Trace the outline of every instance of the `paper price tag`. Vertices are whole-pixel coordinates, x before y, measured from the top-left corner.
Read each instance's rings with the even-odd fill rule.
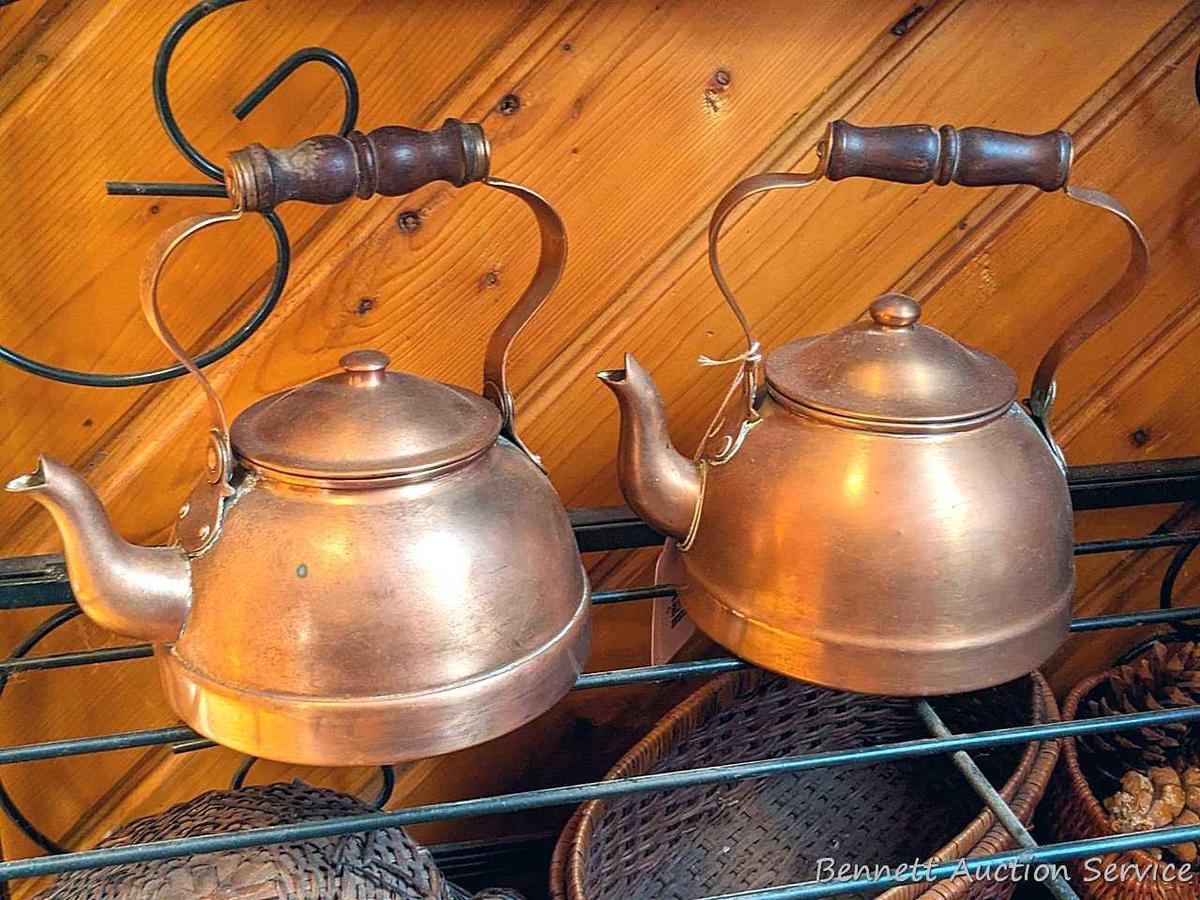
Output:
[[[670,661],[695,632],[695,625],[687,615],[677,597],[653,599],[651,646],[651,665],[659,665]]]
[[[686,613],[678,598],[674,596],[665,598],[655,598],[653,602],[651,632],[651,665],[659,665],[670,661],[695,632],[696,626]],[[655,580],[657,584],[672,583],[671,575],[678,569],[670,564],[677,552],[670,542],[656,564]]]

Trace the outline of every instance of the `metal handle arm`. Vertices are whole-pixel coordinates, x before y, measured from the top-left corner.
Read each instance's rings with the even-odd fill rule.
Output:
[[[1080,344],[1127,308],[1144,286],[1149,269],[1149,251],[1146,239],[1130,215],[1116,200],[1101,191],[1067,185],[1073,154],[1070,136],[1061,130],[1033,136],[980,128],[957,129],[951,126],[908,125],[864,128],[840,121],[832,122],[818,148],[820,163],[811,173],[771,173],[753,176],[736,184],[718,203],[709,226],[709,261],[715,281],[740,324],[747,343],[746,353],[732,361],[746,361],[738,379],[748,384],[748,422],[755,418],[754,402],[760,356],[758,344],[720,266],[717,247],[723,223],[738,204],[752,196],[777,189],[807,187],[824,177],[834,181],[850,177],[864,177],[910,184],[936,183],[975,186],[1026,184],[1048,191],[1061,189],[1068,197],[1117,216],[1129,230],[1130,261],[1122,277],[1094,305],[1067,327],[1042,358],[1033,379],[1029,404],[1031,414],[1059,459],[1063,457],[1049,430],[1049,419],[1054,400],[1056,369]],[[723,416],[724,403],[716,418]]]

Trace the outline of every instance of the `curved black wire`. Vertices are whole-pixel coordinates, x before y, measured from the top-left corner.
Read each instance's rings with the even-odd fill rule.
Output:
[[[346,60],[337,53],[321,47],[308,47],[297,51],[283,61],[253,90],[232,110],[235,117],[242,120],[251,112],[300,66],[312,62],[324,63],[338,75],[345,93],[345,107],[342,121],[337,133],[343,137],[355,129],[359,110],[359,91],[356,77]]]
[[[39,830],[22,812],[0,781],[0,807],[11,820],[28,838],[48,853],[55,856],[69,851]],[[80,615],[82,611],[78,606],[69,606],[51,615],[21,641],[9,656],[10,660],[24,657],[41,641],[64,624]],[[0,678],[0,696],[8,685],[9,674],[2,674]]]
[[[168,91],[168,73],[173,54],[184,36],[199,22],[216,11],[245,0],[204,0],[174,23],[161,44],[155,59],[152,86],[157,114],[168,138],[185,159],[209,178],[223,183],[224,171],[200,152],[182,131],[171,107]],[[355,129],[359,107],[359,92],[357,80],[345,58],[325,48],[309,47],[292,54],[277,67],[235,107],[234,114],[241,120],[261,103],[297,68],[312,61],[331,67],[341,82],[345,93],[345,108],[339,134],[343,135]],[[186,369],[179,364],[133,373],[95,373],[69,369],[41,362],[0,345],[0,360],[36,376],[63,383],[93,387],[137,387],[174,379],[186,373]],[[290,243],[283,224],[274,211],[262,214],[272,231],[276,246],[275,272],[270,289],[251,317],[221,343],[196,357],[197,366],[203,368],[223,358],[239,347],[257,331],[276,306],[285,288],[290,267]]]
[[[223,181],[224,171],[201,153],[183,133],[170,105],[167,83],[170,63],[177,46],[190,29],[213,12],[246,0],[205,0],[186,13],[171,27],[163,41],[156,57],[153,75],[153,92],[157,112],[167,136],[189,163],[213,180]],[[341,79],[346,95],[346,108],[340,133],[344,135],[355,128],[359,105],[357,80],[344,58],[324,48],[314,47],[297,51],[285,60],[235,108],[234,113],[241,120],[298,67],[308,62],[320,62],[329,66]]]
[[[1200,546],[1200,542],[1192,542],[1178,547],[1164,575],[1160,588],[1159,602],[1162,609],[1169,609],[1173,608],[1174,601],[1173,597],[1175,585],[1182,570],[1193,552]],[[1176,631],[1189,638],[1194,638],[1199,632],[1196,626],[1183,622],[1173,624]]]
[[[170,27],[159,48],[153,68],[153,93],[156,109],[161,123],[169,139],[185,159],[202,173],[213,180],[222,181],[224,176],[223,170],[200,152],[183,133],[171,108],[167,88],[169,66],[176,48],[184,36],[199,22],[214,12],[246,0],[205,0],[188,11]]]
[[[1195,70],[1194,79],[1194,85],[1197,98],[1200,102],[1200,58],[1198,58]]]
[[[138,372],[113,374],[97,373],[68,369],[40,362],[0,345],[0,360],[36,376],[62,383],[93,387],[117,388],[142,386],[170,380],[185,374],[187,370],[179,364]],[[276,266],[271,286],[263,300],[248,320],[218,345],[196,357],[195,362],[201,369],[224,357],[243,344],[256,332],[276,306],[285,288],[290,268],[290,243],[283,223],[273,211],[263,216],[271,228],[276,247]]]
[[[394,766],[390,765],[380,765],[382,783],[380,793],[371,804],[377,809],[382,809],[390,799],[395,788],[396,778]],[[230,785],[230,790],[239,790],[244,787],[245,780],[252,767],[259,761],[259,757],[247,756],[239,766],[231,780]]]
[[[1161,609],[1171,609],[1174,605],[1174,588],[1180,574],[1192,553],[1200,546],[1200,541],[1181,545],[1177,548],[1161,582],[1159,596],[1159,604]],[[1137,643],[1121,654],[1116,661],[1116,665],[1125,665],[1137,658],[1156,643],[1165,640],[1196,640],[1200,635],[1200,629],[1193,625],[1181,622],[1172,624],[1176,634],[1163,633],[1155,635]]]

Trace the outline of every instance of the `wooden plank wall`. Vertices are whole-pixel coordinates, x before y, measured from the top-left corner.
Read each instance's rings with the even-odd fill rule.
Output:
[[[1031,0],[925,0],[912,17],[910,0],[835,3],[515,0],[424,4],[363,0],[260,0],[216,13],[182,43],[170,84],[180,122],[213,157],[255,140],[278,145],[335,127],[341,90],[326,70],[306,67],[242,124],[228,110],[292,49],[320,43],[345,55],[363,83],[362,125],[437,126],[447,115],[483,121],[494,145],[494,173],[533,185],[557,204],[571,232],[571,263],[559,292],[515,348],[523,427],[568,505],[615,503],[615,404],[591,374],[633,350],[658,378],[681,446],[694,444],[730,374],[698,369],[696,356],[736,353],[739,333],[706,272],[703,235],[714,200],[737,179],[765,169],[804,169],[826,121],[968,123],[1030,132],[1065,126],[1076,134],[1075,182],[1114,192],[1141,222],[1154,249],[1154,276],[1135,307],[1075,355],[1061,372],[1057,429],[1073,464],[1200,454],[1197,415],[1200,117],[1191,77],[1200,46],[1199,7],[1177,0],[1038,2]],[[156,45],[186,4],[156,0],[25,0],[0,11],[0,246],[6,247],[0,342],[61,365],[111,371],[159,365],[168,359],[139,316],[134,291],[136,272],[151,241],[167,224],[221,201],[105,198],[105,179],[196,180],[158,128],[148,85]],[[898,286],[925,301],[927,321],[1012,362],[1025,383],[1057,331],[1095,299],[1125,265],[1122,229],[1073,204],[1026,189],[913,188],[854,181],[757,202],[727,227],[728,274],[766,346],[855,320],[875,295]],[[476,388],[485,339],[532,270],[536,232],[519,207],[489,191],[434,186],[407,198],[283,212],[296,249],[290,289],[258,337],[210,371],[234,413],[265,393],[329,371],[348,348],[381,347],[404,369]],[[83,468],[131,539],[160,538],[199,469],[204,405],[191,383],[108,391],[49,384],[0,365],[0,455],[6,474],[25,470],[43,450]],[[494,744],[406,769],[395,804],[597,776],[684,687],[574,695],[530,727]],[[118,822],[225,782],[239,759],[219,749],[176,757],[161,748],[9,767],[3,781],[40,825],[73,846],[87,845]],[[144,661],[16,678],[5,693],[0,738],[8,744],[170,723],[152,664]],[[191,346],[212,345],[253,307],[267,283],[271,249],[266,229],[253,218],[186,249],[163,285],[169,319]],[[1160,552],[1082,560],[1078,610],[1092,614],[1150,604],[1167,555]],[[599,611],[594,669],[646,662],[646,604]],[[0,496],[0,554],[57,550],[49,517],[23,497]],[[1196,527],[1186,511],[1155,508],[1079,516],[1081,539],[1146,532],[1171,516]],[[1129,634],[1077,641],[1050,668],[1060,687],[1111,657]],[[599,586],[645,583],[652,555],[641,551],[588,560]],[[546,827],[541,817],[425,828],[425,839]],[[48,651],[104,645],[112,640],[81,621],[45,643]],[[41,614],[0,616],[0,643],[11,647]],[[374,772],[300,773],[317,781],[368,790]],[[0,821],[5,854],[24,856],[36,850]],[[521,100],[514,115],[497,111],[506,94]],[[419,228],[398,228],[401,212],[416,212]],[[1195,565],[1181,582],[1182,595],[1196,590]],[[264,765],[261,779],[296,773]]]

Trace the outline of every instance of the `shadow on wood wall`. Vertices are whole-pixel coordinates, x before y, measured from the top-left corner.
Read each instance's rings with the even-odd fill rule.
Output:
[[[666,394],[679,445],[695,443],[728,376],[698,369],[696,356],[737,353],[738,331],[707,273],[703,236],[714,201],[737,179],[764,170],[805,168],[826,121],[955,123],[1033,132],[1064,126],[1077,136],[1073,182],[1113,192],[1143,225],[1154,251],[1151,283],[1133,308],[1074,355],[1061,372],[1058,431],[1072,464],[1197,454],[1195,360],[1199,357],[1200,117],[1191,78],[1200,43],[1197,5],[1173,0],[1132,3],[937,0],[913,16],[910,2],[830,3],[568,2],[252,2],[212,15],[181,44],[170,89],[182,126],[212,158],[256,140],[278,146],[337,126],[342,91],[327,70],[304,68],[241,124],[228,112],[250,87],[298,46],[327,45],[350,60],[364,88],[360,124],[435,127],[448,115],[483,122],[494,145],[494,173],[536,187],[558,206],[571,233],[571,258],[563,285],[520,340],[514,357],[525,438],[542,454],[567,505],[615,503],[615,406],[591,374],[635,351]],[[158,128],[148,86],[160,38],[187,6],[150,0],[26,0],[0,12],[0,120],[6,285],[0,313],[2,343],[63,366],[110,371],[156,367],[169,359],[140,318],[134,292],[138,265],[165,225],[223,201],[104,197],[105,179],[196,180]],[[1119,273],[1127,252],[1122,229],[1060,198],[1025,189],[914,188],[854,181],[758,202],[726,228],[727,272],[766,346],[855,320],[877,294],[898,287],[925,301],[926,321],[1011,362],[1026,386],[1041,352]],[[371,346],[387,351],[399,367],[476,389],[485,339],[529,276],[536,251],[536,229],[510,200],[438,185],[409,196],[326,209],[284,208],[295,249],[293,276],[278,309],[256,338],[210,371],[234,413],[265,393],[332,370],[345,350]],[[15,473],[45,450],[85,470],[129,538],[159,538],[199,470],[204,400],[190,382],[109,391],[52,384],[0,366],[0,460]],[[575,694],[528,728],[481,748],[409,767],[402,775],[394,806],[596,776],[687,686]],[[226,782],[240,760],[222,749],[177,756],[162,748],[7,767],[3,781],[39,824],[71,846],[89,845],[117,823]],[[0,738],[11,744],[170,723],[150,661],[25,675],[7,689]],[[211,346],[248,314],[265,290],[273,250],[267,228],[253,219],[187,247],[163,283],[169,319],[190,347]],[[1150,604],[1167,553],[1083,559],[1077,609],[1087,615]],[[631,604],[599,610],[592,669],[646,663],[649,609]],[[50,519],[24,498],[0,495],[0,554],[56,551]],[[1175,511],[1151,508],[1078,517],[1080,539],[1147,532]],[[1110,657],[1132,634],[1074,641],[1050,668],[1060,687]],[[587,560],[598,586],[645,583],[652,555],[641,551]],[[545,828],[544,816],[419,829],[425,839]],[[373,771],[312,772],[265,764],[257,778],[301,776],[366,792]],[[111,640],[83,621],[61,630],[45,651],[96,646]],[[37,613],[0,617],[8,646],[38,619]],[[6,855],[36,851],[3,822]],[[1197,587],[1194,570],[1180,582],[1180,597]]]

